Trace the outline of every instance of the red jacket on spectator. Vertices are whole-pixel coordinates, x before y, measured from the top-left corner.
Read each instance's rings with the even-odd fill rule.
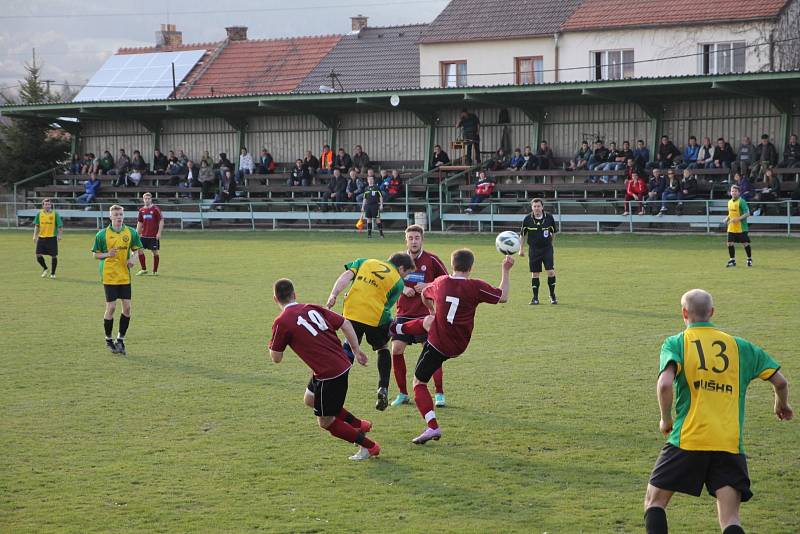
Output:
[[[646,181],[641,177],[637,177],[636,181],[635,179],[630,179],[626,181],[626,191],[628,195],[639,198],[648,192],[648,187]]]
[[[491,196],[494,191],[495,183],[492,179],[487,179],[477,183],[475,189],[475,194],[482,196]]]

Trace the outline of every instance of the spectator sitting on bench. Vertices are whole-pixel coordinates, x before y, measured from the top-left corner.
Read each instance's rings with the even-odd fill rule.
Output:
[[[395,169],[393,169],[390,176],[386,177],[380,185],[380,188],[385,202],[390,202],[399,195],[401,187],[401,182],[399,172]]]
[[[178,176],[182,173],[183,169],[182,165],[176,156],[174,151],[170,150],[167,157],[168,163],[166,171],[166,174],[170,176]]]
[[[450,163],[450,159],[447,153],[443,151],[440,145],[436,144],[434,147],[433,156],[431,163],[431,169],[434,169],[443,165],[447,165]]]
[[[376,181],[374,170],[370,168],[367,171],[367,177],[365,178],[359,175],[356,179],[356,191],[355,200],[357,204],[361,205],[370,180],[371,178],[373,185]]]
[[[131,170],[138,173],[143,176],[143,175],[147,174],[148,166],[144,160],[139,150],[134,150],[133,155],[131,161]]]
[[[359,195],[361,195],[363,200],[363,193],[366,188],[366,183],[363,178],[360,177],[355,168],[350,170],[346,191],[346,199],[348,203],[355,204]],[[374,174],[372,174],[372,175],[374,179]]]
[[[219,158],[218,162],[214,165],[214,169],[218,172],[215,173],[220,180],[224,177],[225,171],[229,170],[233,171],[234,167],[233,163],[228,159],[227,154],[223,152],[224,153],[219,153]]]
[[[616,159],[617,165],[615,170],[622,170],[626,169],[629,160],[633,161],[635,159],[633,151],[631,149],[629,141],[624,141],[621,149],[617,158]],[[618,176],[614,178],[615,184],[618,180]]]
[[[533,154],[530,146],[525,146],[523,155],[523,159],[524,163],[522,169],[527,171],[532,170],[536,170],[538,167],[538,163],[535,155]]]
[[[101,172],[101,158],[92,153],[89,154],[92,158],[92,166],[90,170],[90,173],[98,174],[98,176]]]
[[[357,169],[358,173],[365,174],[367,170],[371,167],[370,159],[367,153],[363,151],[362,145],[355,145],[354,150],[352,157],[352,164],[355,169]]]
[[[654,214],[656,202],[660,201],[662,195],[667,187],[667,182],[666,178],[662,173],[660,168],[656,167],[652,169],[651,168],[652,176],[649,180],[647,198],[647,204],[650,214]]]
[[[726,142],[724,138],[720,137],[717,141],[717,145],[715,148],[713,158],[713,166],[710,168],[721,169],[730,169],[735,157],[730,144]]]
[[[570,163],[569,170],[581,170],[586,168],[589,160],[592,155],[592,151],[587,141],[583,140],[581,144]]]
[[[597,140],[595,143],[595,149],[587,164],[587,170],[593,170],[598,169],[606,164],[608,161],[609,150],[604,145],[603,140]],[[596,175],[591,175],[585,182],[597,183],[600,177]]]
[[[638,140],[636,149],[634,151],[634,158],[639,168],[644,169],[649,162],[650,156],[649,148],[645,146],[644,140]]]
[[[767,169],[764,173],[764,181],[758,185],[762,186],[756,189],[755,196],[755,200],[759,202],[773,202],[779,200],[781,188],[781,183],[777,176],[772,169]],[[760,204],[758,208],[753,211],[753,216],[766,215],[769,207],[765,204]]]
[[[351,156],[345,152],[344,148],[340,147],[334,161],[334,168],[339,170],[342,175],[346,175],[349,171],[353,165]]]
[[[305,187],[310,184],[311,178],[309,171],[304,165],[302,159],[297,159],[295,162],[295,167],[293,168],[287,181],[287,186],[301,186]]]
[[[167,158],[157,147],[154,151],[153,170],[153,175],[164,175],[166,172],[168,164],[169,163]]]
[[[764,172],[769,168],[774,167],[778,161],[778,152],[774,145],[770,142],[768,133],[761,136],[761,143],[755,148],[754,163],[750,175],[751,181],[759,180],[764,176]]]
[[[201,159],[201,165],[202,167],[202,162],[205,162],[208,168],[213,170],[215,165],[213,159],[210,155],[209,151],[207,149],[206,152],[205,150]]]
[[[240,182],[244,179],[245,174],[250,175],[254,173],[255,166],[251,155],[250,155],[245,147],[240,148],[239,164],[238,169],[236,173],[236,181]]]
[[[637,163],[636,159],[631,157],[627,159],[625,168],[626,172],[626,180],[631,179],[634,173],[639,175],[643,180],[645,173],[644,168]]]
[[[269,152],[266,148],[262,148],[260,156],[258,162],[256,166],[256,171],[260,174],[270,174],[274,173],[276,168],[276,164],[273,158]]]
[[[697,164],[698,168],[704,168],[706,169],[713,168],[714,164],[714,156],[716,148],[711,142],[710,137],[703,137],[703,143],[698,151]]]
[[[662,201],[661,208],[658,214],[660,216],[668,212],[667,201],[678,200],[677,211],[679,215],[682,210],[682,205],[683,195],[681,179],[676,176],[674,169],[670,168],[667,172],[667,182],[666,187],[662,194],[661,199]]]
[[[101,159],[99,163],[100,169],[99,173],[106,174],[110,174],[110,173],[114,166],[114,161],[113,157],[109,151],[105,150]]]
[[[681,153],[670,139],[668,135],[662,135],[658,149],[656,153],[655,161],[649,164],[650,168],[657,166],[663,170],[673,166],[675,163],[675,158],[681,155]]]
[[[305,155],[304,159],[302,160],[304,168],[306,169],[312,179],[320,169],[320,161],[313,155],[312,151],[308,150]]]
[[[323,147],[319,160],[320,164],[319,171],[320,173],[329,174],[331,173],[334,167],[334,161],[335,157],[329,145],[325,144]]]
[[[199,184],[202,189],[202,198],[206,199],[213,198],[213,191],[215,190],[217,183],[217,179],[214,173],[212,166],[208,164],[205,158],[201,160],[198,172],[198,180]]]
[[[338,168],[334,168],[333,175],[328,185],[328,189],[325,206],[323,206],[325,210],[331,209],[339,212],[346,199],[347,179],[339,170]]]
[[[625,182],[626,189],[626,193],[624,201],[624,211],[623,216],[628,216],[630,213],[630,200],[637,200],[640,204],[640,209],[637,215],[644,215],[644,200],[648,191],[648,187],[646,182],[642,176],[637,171],[633,171],[631,175]]]
[[[493,178],[488,178],[485,171],[481,170],[479,173],[479,180],[476,184],[473,196],[470,201],[469,205],[465,210],[466,213],[473,213],[474,210],[477,209],[478,205],[487,199],[493,194],[496,183]]]
[[[114,164],[114,168],[109,171],[109,174],[116,175],[122,175],[126,174],[129,170],[130,166],[130,158],[126,154],[124,149],[119,149],[119,154]]]
[[[221,178],[219,190],[213,201],[214,204],[218,204],[230,202],[231,199],[236,196],[237,184],[233,175],[233,171],[229,168],[226,168]]]
[[[179,178],[178,188],[183,189],[190,188],[199,186],[199,171],[194,165],[193,161],[189,159],[184,173]],[[187,193],[181,196],[184,198],[191,198],[191,194]]]
[[[188,157],[183,150],[179,150],[178,153],[177,157],[178,161],[183,168],[185,169],[187,166],[189,159]]]
[[[684,169],[681,181],[681,185],[683,200],[694,200],[698,195],[698,183],[696,175],[687,169]]]
[[[97,175],[95,173],[91,173],[88,180],[84,183],[85,192],[76,199],[78,203],[86,205],[92,202],[96,197],[101,186],[101,182],[97,179]],[[90,210],[89,205],[85,209]]]
[[[744,136],[737,153],[735,162],[732,166],[733,172],[739,172],[745,175],[749,175],[749,172],[753,163],[756,147],[753,145],[749,136]]]
[[[789,142],[786,146],[783,155],[783,159],[779,164],[779,168],[800,168],[800,145],[798,142],[798,136],[793,133],[790,137]]]
[[[607,162],[598,168],[605,171],[622,169],[625,165],[625,160],[618,149],[615,142],[611,142],[609,146],[609,152]],[[618,180],[618,176],[603,175],[601,179],[602,182],[606,184],[610,182],[616,183]]]
[[[697,142],[697,138],[693,135],[689,137],[687,146],[684,149],[682,155],[682,161],[678,167],[680,169],[685,169],[687,168],[694,169],[698,167],[697,159],[699,154],[700,146]]]
[[[91,172],[93,159],[91,153],[85,153],[81,160],[81,164],[77,173],[73,174],[88,174]]]
[[[513,155],[510,160],[508,168],[514,170],[518,170],[517,171],[522,169],[525,163],[524,157],[523,157],[520,148],[515,148]]]
[[[82,170],[85,164],[83,159],[77,153],[73,153],[70,162],[67,166],[66,170],[66,174],[71,174],[73,175],[82,174]]]
[[[537,166],[539,170],[548,170],[554,168],[554,156],[552,151],[547,142],[548,141],[540,141],[538,149],[536,153]]]
[[[502,148],[499,148],[489,163],[489,169],[493,171],[499,171],[504,170],[509,167],[510,162],[510,158],[507,156]]]
[[[753,198],[755,193],[752,186],[747,177],[739,173],[734,173],[734,184],[738,186],[739,188],[741,198],[745,199],[745,201],[749,203]]]

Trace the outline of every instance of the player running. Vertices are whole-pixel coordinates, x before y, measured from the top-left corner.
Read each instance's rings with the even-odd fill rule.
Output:
[[[293,283],[288,278],[275,281],[273,298],[282,311],[272,324],[272,335],[269,347],[271,359],[275,363],[281,363],[287,345],[312,369],[313,374],[308,386],[307,397],[313,394],[313,407],[320,427],[327,430],[335,437],[360,446],[359,451],[349,458],[353,460],[364,460],[380,454],[380,445],[364,435],[372,429],[372,423],[355,417],[344,408],[348,385],[348,376],[352,364],[345,352],[335,331],[342,330],[359,364],[366,366],[368,359],[361,349],[352,324],[342,316],[318,305],[297,303]]]
[[[497,304],[507,302],[509,294],[509,273],[514,263],[513,257],[507,256],[503,259],[500,287],[494,287],[482,280],[469,278],[474,262],[474,255],[470,250],[462,249],[453,252],[451,257],[452,275],[440,277],[423,290],[423,298],[434,315],[400,324],[393,323],[391,330],[396,334],[423,335],[427,329],[428,337],[416,366],[414,380],[415,403],[420,413],[427,423],[427,429],[411,442],[422,445],[428,441],[440,439],[441,433],[434,410],[433,401],[427,388],[427,383],[433,374],[446,360],[457,357],[465,351],[469,344],[474,326],[474,318],[477,306],[481,303]]]
[[[749,383],[756,378],[769,381],[775,390],[774,411],[779,420],[790,420],[794,415],[788,401],[788,383],[779,370],[779,365],[761,348],[743,339],[724,333],[709,322],[714,314],[713,300],[710,294],[700,289],[693,289],[681,297],[682,314],[687,330],[665,340],[660,352],[660,372],[657,389],[661,418],[658,428],[668,439],[653,469],[645,497],[645,526],[648,534],[666,534],[668,530],[665,509],[675,491],[700,496],[704,484],[712,496],[716,497],[719,524],[724,534],[743,534],[739,519],[740,503],[748,501],[752,495],[742,440],[746,392]],[[672,419],[673,383],[677,395],[676,418]]]
[[[164,220],[160,208],[152,202],[152,193],[146,192],[142,196],[144,206],[138,209],[138,218],[136,230],[140,235],[143,247],[143,249],[151,250],[153,255],[153,267],[152,276],[158,276],[160,241],[164,226]],[[136,273],[136,277],[148,274],[145,255],[143,251],[139,256],[141,270]]]
[[[380,215],[383,210],[383,197],[381,192],[379,186],[375,185],[375,179],[373,175],[367,175],[368,184],[363,196],[361,214],[361,218],[366,220],[368,232],[367,238],[372,238],[372,228],[376,222],[381,238],[384,237],[382,221]]]
[[[414,269],[414,262],[408,253],[394,253],[387,261],[359,258],[345,265],[345,270],[335,282],[326,304],[328,310],[333,307],[339,294],[352,283],[343,303],[343,316],[352,323],[359,342],[365,336],[372,349],[377,352],[379,377],[377,394],[376,409],[382,411],[388,406],[388,389],[392,365],[391,355],[387,347],[390,338],[389,327],[391,320],[391,310],[400,296],[405,286],[403,280],[407,273]],[[345,343],[345,350],[350,351],[349,344]]]
[[[752,262],[750,240],[748,233],[748,224],[747,219],[750,215],[748,205],[744,198],[740,197],[740,188],[736,185],[732,185],[730,190],[731,198],[728,202],[728,214],[724,221],[727,226],[728,237],[727,238],[727,245],[730,258],[727,263],[726,267],[736,267],[735,250],[735,243],[743,243],[747,256],[747,266],[752,268]]]
[[[56,278],[56,271],[58,263],[58,241],[62,240],[63,223],[60,215],[53,209],[53,205],[50,198],[45,198],[42,202],[42,209],[38,212],[33,221],[34,227],[33,240],[35,244],[35,250],[36,260],[43,269],[41,275],[42,279],[48,276],[52,279]],[[48,274],[48,266],[44,259],[44,255],[51,256],[51,262],[52,266]]]
[[[138,233],[132,228],[124,224],[124,208],[118,205],[112,205],[109,209],[110,225],[97,233],[92,250],[94,257],[100,261],[101,280],[104,286],[106,302],[104,318],[104,327],[107,346],[112,353],[126,354],[124,339],[129,325],[131,313],[131,280],[130,269],[135,263],[135,257],[141,253],[142,244]],[[113,323],[117,300],[122,300],[122,312],[120,318],[118,336],[116,342],[112,339]]]
[[[405,236],[407,251],[414,261],[415,270],[405,275],[405,286],[397,304],[397,322],[401,324],[413,319],[424,318],[429,313],[421,297],[423,289],[440,276],[449,274],[442,261],[435,255],[423,250],[424,229],[418,225],[411,225],[405,231]],[[392,362],[395,378],[399,391],[398,395],[391,405],[396,406],[409,403],[406,374],[406,365],[404,353],[406,346],[415,343],[424,343],[427,335],[415,336],[404,334],[392,336]],[[446,405],[443,387],[442,367],[433,374],[435,386],[435,407],[442,407]]]
[[[530,270],[533,295],[529,305],[539,305],[538,295],[540,284],[540,277],[543,263],[548,276],[548,283],[551,304],[558,304],[555,292],[556,278],[554,267],[554,254],[553,243],[556,230],[556,223],[551,214],[544,212],[542,199],[534,198],[531,202],[532,213],[525,216],[521,230],[521,236],[527,237]],[[525,257],[525,242],[520,246],[519,257]]]

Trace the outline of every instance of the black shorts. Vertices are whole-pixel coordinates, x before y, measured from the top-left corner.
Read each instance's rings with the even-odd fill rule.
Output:
[[[390,339],[389,324],[374,326],[366,325],[366,324],[351,320],[355,332],[359,343],[360,343],[365,335],[368,343],[374,351],[381,349],[386,347]]]
[[[58,256],[58,242],[57,237],[38,237],[36,245],[36,254],[39,255]]]
[[[131,289],[131,284],[115,285],[104,284],[106,302],[114,302],[119,299],[130,300],[132,292]]]
[[[716,490],[729,485],[740,492],[742,503],[747,501],[754,495],[750,490],[750,482],[745,455],[716,451],[689,451],[667,444],[662,450],[650,477],[649,483],[654,486],[666,490],[684,493],[699,497],[705,484],[709,495],[716,496]]]
[[[364,214],[365,218],[380,218],[380,214],[379,205],[373,205],[367,204],[364,210]]]
[[[392,340],[399,341],[406,343],[407,345],[411,345],[417,343],[424,343],[427,339],[427,334],[418,335],[402,334],[392,335]],[[402,318],[398,317],[396,321],[399,325],[415,319],[409,318]]]
[[[750,242],[748,232],[739,232],[741,233],[728,232],[727,241],[731,243],[745,243],[749,244]]]
[[[153,251],[160,250],[160,240],[154,237],[141,237],[141,242],[144,249]]]
[[[554,267],[554,250],[552,246],[541,249],[535,249],[531,248],[529,254],[529,264],[530,272],[534,273],[538,273],[542,272],[542,264],[545,270],[552,270]]]
[[[314,394],[314,412],[316,416],[335,416],[339,414],[344,406],[345,401],[348,388],[348,380],[349,370],[338,377],[325,380],[318,380],[312,377],[308,384],[307,389]]]
[[[449,357],[443,355],[429,343],[426,342],[420,355],[415,368],[414,375],[419,381],[425,383],[429,382],[434,373],[435,373]]]

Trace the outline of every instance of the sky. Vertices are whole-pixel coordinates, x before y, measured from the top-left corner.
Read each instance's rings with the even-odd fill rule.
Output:
[[[257,39],[312,35],[343,34],[351,31],[350,17],[361,14],[369,17],[369,26],[381,26],[431,22],[447,4],[448,0],[295,0],[240,0],[236,3],[207,0],[78,0],[0,0],[0,90],[13,95],[14,88],[25,75],[24,63],[30,63],[35,47],[37,62],[43,64],[42,79],[54,80],[52,89],[57,92],[65,81],[78,85],[85,83],[118,48],[134,46],[154,46],[156,32],[162,23],[176,24],[178,30],[183,32],[183,43],[217,42],[225,39],[225,26],[248,26],[248,38]]]

